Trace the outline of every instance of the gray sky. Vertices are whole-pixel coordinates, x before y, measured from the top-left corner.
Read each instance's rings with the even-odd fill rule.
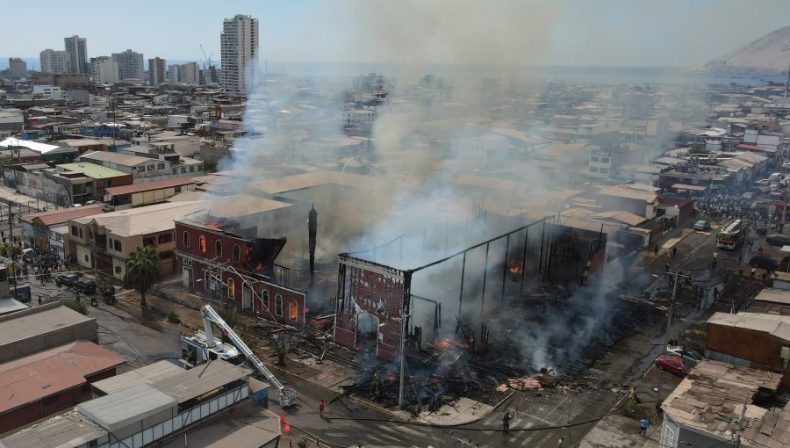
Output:
[[[222,19],[238,13],[254,15],[261,22],[261,45],[265,57],[273,61],[305,61],[541,65],[695,66],[728,52],[782,26],[790,25],[790,0],[655,0],[546,0],[541,2],[526,0],[377,0],[161,1],[141,0],[131,3],[85,1],[41,0],[33,2],[8,2],[3,4],[4,24],[0,41],[0,56],[36,57],[43,48],[63,49],[63,37],[78,34],[88,39],[88,52],[91,57],[132,49],[143,52],[146,58],[157,56],[182,60],[202,60],[200,44],[218,61]]]

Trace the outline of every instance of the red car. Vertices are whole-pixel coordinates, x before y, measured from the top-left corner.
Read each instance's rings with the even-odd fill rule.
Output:
[[[681,377],[685,377],[687,373],[686,369],[684,367],[682,359],[680,356],[675,356],[667,354],[661,354],[655,361],[657,368],[671,373]]]

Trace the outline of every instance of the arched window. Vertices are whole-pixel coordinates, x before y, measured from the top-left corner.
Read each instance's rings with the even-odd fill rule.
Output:
[[[237,244],[233,245],[232,256],[233,261],[240,261],[240,254],[241,250],[239,245]]]
[[[298,319],[298,309],[297,304],[293,302],[289,302],[289,319],[293,321],[297,321]]]
[[[263,290],[261,295],[263,303],[263,307],[268,311],[270,308],[270,296],[268,291],[267,290]]]
[[[183,235],[182,242],[184,247],[187,248],[191,247],[190,246],[190,236],[188,232],[184,230]]]
[[[283,299],[281,295],[277,294],[275,297],[275,315],[279,317],[282,317],[283,313]]]
[[[206,254],[207,250],[207,244],[205,235],[200,235],[199,238],[199,250],[202,254]]]
[[[218,239],[215,243],[215,256],[217,257],[221,257],[223,248],[222,245],[222,241]]]
[[[229,278],[227,281],[227,297],[230,299],[234,299],[235,301],[235,283],[233,279]]]

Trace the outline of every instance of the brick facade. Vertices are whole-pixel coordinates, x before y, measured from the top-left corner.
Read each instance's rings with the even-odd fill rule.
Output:
[[[360,348],[359,338],[361,331],[360,318],[365,319],[375,318],[376,355],[383,359],[394,360],[400,351],[401,329],[401,319],[405,290],[404,279],[400,272],[391,268],[377,269],[367,269],[359,264],[347,265],[347,275],[348,289],[345,302],[339,300],[335,330],[335,342],[352,349]]]
[[[226,233],[220,230],[176,221],[176,264],[182,271],[182,284],[191,290],[216,299],[220,299],[245,312],[269,319],[296,326],[305,326],[306,293],[275,284],[265,274],[271,271],[271,265],[267,265],[269,257],[262,257],[254,252],[254,243],[250,240]]]

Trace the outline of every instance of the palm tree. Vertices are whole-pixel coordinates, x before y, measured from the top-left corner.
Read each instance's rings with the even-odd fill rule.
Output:
[[[141,296],[141,305],[144,309],[147,305],[145,297],[148,290],[156,281],[159,274],[159,259],[155,249],[148,247],[137,247],[131,254],[126,264],[127,274],[132,283]]]

